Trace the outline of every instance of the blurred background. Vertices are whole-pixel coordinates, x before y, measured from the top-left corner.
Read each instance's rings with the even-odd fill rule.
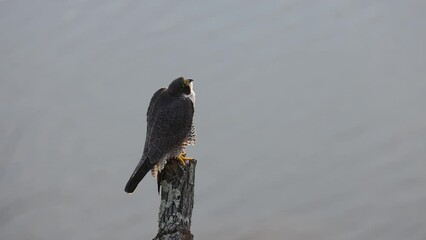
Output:
[[[152,94],[180,75],[195,79],[197,146],[188,148],[188,154],[198,159],[192,231],[196,239],[313,239],[336,240],[371,239],[426,240],[426,54],[425,1],[322,0],[246,1],[127,1],[97,0],[41,1],[1,0],[0,8],[0,240],[151,239],[156,235],[159,201],[153,177],[144,178],[134,195],[124,194],[124,186],[140,157],[145,138],[145,114]]]

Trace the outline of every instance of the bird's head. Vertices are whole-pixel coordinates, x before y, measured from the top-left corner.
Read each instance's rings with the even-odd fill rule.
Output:
[[[171,83],[168,88],[168,89],[172,94],[179,95],[184,95],[189,96],[193,90],[193,80],[191,79],[187,79],[183,77],[180,77],[171,82]]]

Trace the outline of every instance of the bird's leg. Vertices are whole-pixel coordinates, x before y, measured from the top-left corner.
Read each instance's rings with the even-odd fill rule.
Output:
[[[186,161],[189,161],[194,159],[192,158],[186,157],[186,153],[185,150],[182,150],[181,154],[177,157],[177,159],[182,166],[186,166]]]

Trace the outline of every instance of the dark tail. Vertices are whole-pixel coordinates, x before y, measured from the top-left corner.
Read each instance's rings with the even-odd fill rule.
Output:
[[[154,165],[147,159],[141,159],[141,160],[135,169],[132,175],[128,181],[125,187],[125,192],[129,193],[133,193],[139,183],[144,177],[152,168]]]

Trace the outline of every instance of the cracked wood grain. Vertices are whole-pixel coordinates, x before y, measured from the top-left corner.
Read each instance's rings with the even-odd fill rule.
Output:
[[[190,232],[192,212],[194,201],[194,187],[196,160],[190,160],[186,166],[179,165],[178,161],[170,160],[166,165],[159,175],[159,183],[161,187],[161,202],[159,210],[159,214],[158,233],[154,240],[192,240],[194,236]]]

